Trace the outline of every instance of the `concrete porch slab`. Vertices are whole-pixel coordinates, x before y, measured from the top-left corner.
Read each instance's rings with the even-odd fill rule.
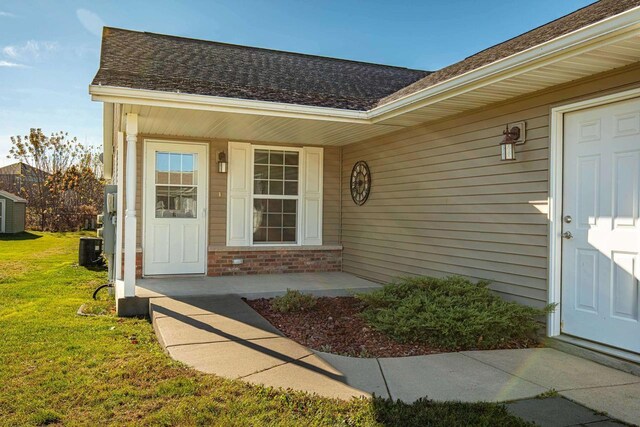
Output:
[[[412,402],[422,397],[440,401],[458,400],[467,402],[484,401],[504,401],[520,399],[535,396],[548,390],[541,386],[509,374],[459,353],[445,353],[439,354],[398,358],[380,358],[379,361],[392,398]]]
[[[558,391],[571,389],[595,387],[635,383],[640,383],[640,377],[623,372],[550,348],[538,348],[534,349],[474,351],[463,352],[463,354],[486,364],[534,383]]]
[[[325,273],[300,273],[210,277],[206,276],[198,277],[188,277],[180,276],[147,278],[138,280],[136,284],[136,296],[143,298],[205,296],[235,295],[250,298],[271,297],[283,294],[288,289],[294,289],[320,296],[338,296],[349,295],[355,292],[364,292],[379,288],[381,285],[347,273],[337,272]]]
[[[150,305],[154,318],[171,317],[181,316],[185,317],[200,316],[214,314],[231,318],[251,319],[256,317],[263,318],[258,314],[252,311],[247,304],[237,296],[229,295],[224,295],[213,298],[201,297],[181,297],[177,298],[161,297],[150,299]]]

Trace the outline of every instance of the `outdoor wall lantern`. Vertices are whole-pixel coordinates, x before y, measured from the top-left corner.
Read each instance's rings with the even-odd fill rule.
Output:
[[[503,132],[504,137],[500,144],[501,154],[501,161],[511,161],[516,160],[515,147],[518,144],[524,144],[524,140],[525,126],[524,122],[519,122],[514,124],[507,124],[506,128]]]
[[[226,155],[224,151],[221,151],[218,155],[218,172],[221,173],[226,173],[227,171],[227,162]]]

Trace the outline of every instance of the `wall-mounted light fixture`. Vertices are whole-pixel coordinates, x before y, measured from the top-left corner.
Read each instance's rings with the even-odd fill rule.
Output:
[[[507,124],[506,128],[503,132],[504,137],[500,144],[501,154],[501,161],[509,161],[516,160],[515,145],[524,144],[525,140],[525,121],[512,124]]]
[[[220,151],[218,155],[218,172],[221,173],[226,173],[227,171],[227,162],[226,155],[224,151]]]

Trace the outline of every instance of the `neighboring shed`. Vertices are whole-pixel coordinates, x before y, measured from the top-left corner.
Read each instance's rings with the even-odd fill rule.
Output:
[[[6,191],[0,190],[0,233],[16,233],[23,232],[25,228],[25,223],[26,207],[27,201],[20,197]]]

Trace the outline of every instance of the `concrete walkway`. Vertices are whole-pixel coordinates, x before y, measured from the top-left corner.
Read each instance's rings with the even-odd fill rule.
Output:
[[[219,297],[152,298],[150,304],[152,320],[159,340],[171,357],[203,372],[270,386],[296,389],[331,397],[346,399],[351,397],[376,395],[411,402],[425,396],[433,400],[488,401],[510,401],[532,397],[553,389],[569,399],[632,424],[640,423],[640,377],[629,374],[549,348],[512,350],[476,351],[396,358],[360,359],[312,351],[285,337],[237,296],[228,295]]]

